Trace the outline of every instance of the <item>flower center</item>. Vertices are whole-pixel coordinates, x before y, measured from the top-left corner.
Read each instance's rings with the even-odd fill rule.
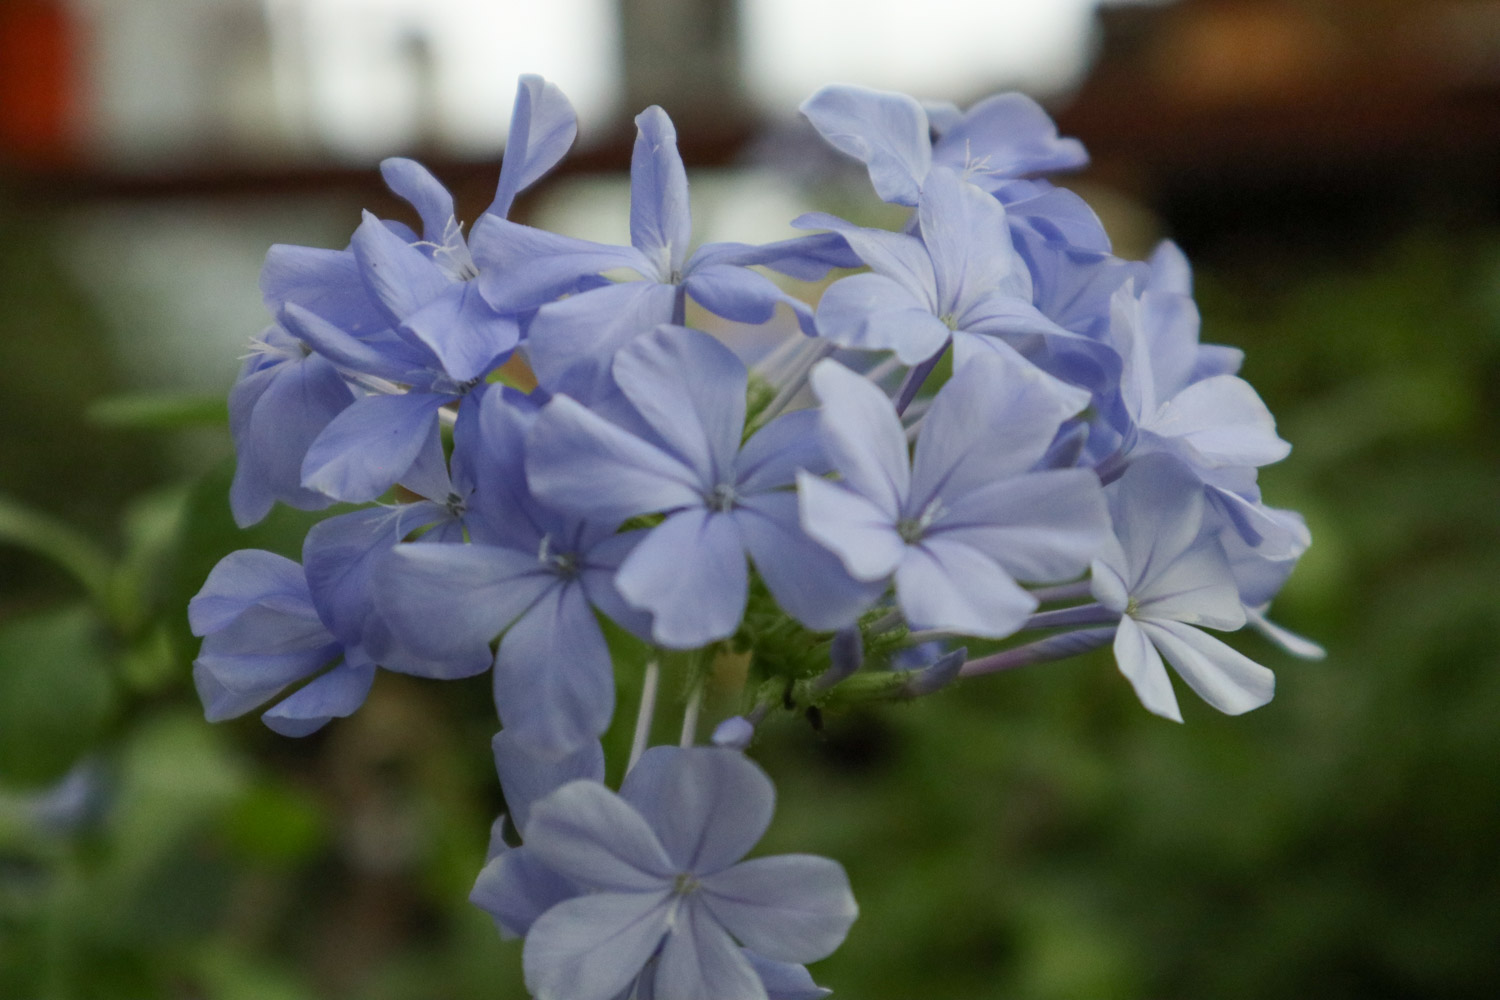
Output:
[[[579,562],[576,554],[569,552],[552,552],[552,539],[550,534],[546,534],[541,539],[538,552],[538,561],[545,568],[564,580],[570,580],[576,578],[580,571]]]
[[[734,486],[728,483],[722,483],[715,486],[711,492],[704,494],[705,503],[709,510],[720,513],[725,513],[734,509],[737,501],[737,496]]]
[[[455,492],[450,492],[443,501],[446,508],[453,517],[458,518],[462,516],[466,510],[466,499]]]
[[[927,531],[943,512],[943,506],[940,498],[933,498],[918,516],[900,518],[896,524],[896,532],[906,544],[915,544],[921,541]]]
[[[674,880],[672,889],[673,895],[686,896],[697,891],[701,885],[700,881],[691,873],[685,872],[677,875]]]

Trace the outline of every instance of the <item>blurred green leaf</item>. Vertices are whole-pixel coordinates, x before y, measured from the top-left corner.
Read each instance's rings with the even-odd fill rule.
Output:
[[[228,427],[228,415],[225,399],[221,394],[203,395],[130,394],[107,397],[91,403],[86,412],[87,420],[103,426],[138,429],[165,430],[204,427]]]
[[[112,562],[108,554],[81,533],[63,522],[4,496],[0,496],[0,543],[13,545],[25,549],[50,560],[71,574],[103,608],[110,605],[111,570]]]
[[[75,607],[8,621],[0,625],[0,775],[8,782],[32,784],[58,779],[98,737],[115,707],[115,691],[109,671],[110,653],[103,639],[104,627],[96,613],[86,606]]]

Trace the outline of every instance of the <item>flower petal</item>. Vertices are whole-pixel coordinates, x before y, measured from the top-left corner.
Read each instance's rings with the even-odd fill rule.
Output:
[[[563,786],[532,805],[528,822],[522,832],[524,841],[546,864],[589,887],[610,892],[652,893],[667,888],[678,871],[668,858],[654,832],[636,809],[598,782],[578,779]]]
[[[702,902],[690,898],[678,911],[674,924],[664,944],[654,978],[655,1000],[702,1000],[711,996],[715,1000],[767,1000],[766,989],[748,960]]]
[[[561,902],[536,919],[527,935],[523,955],[526,986],[536,1000],[612,1000],[640,973],[666,933],[671,910],[666,889],[659,892],[603,893],[583,896]]]
[[[684,748],[661,746],[649,749],[632,768],[621,787],[621,796],[636,808],[655,831],[675,869],[700,875],[719,871],[739,861],[763,836],[774,813],[775,791],[765,771],[738,751],[709,747]]]
[[[627,602],[653,615],[652,634],[653,640],[669,648],[692,649],[733,634],[744,611],[748,594],[748,575],[743,546],[734,518],[698,507],[676,512],[651,531],[622,563],[615,584]]]
[[[743,945],[773,960],[802,963],[818,960],[832,953],[842,942],[858,912],[845,871],[836,861],[811,855],[793,854],[753,859],[702,878],[702,898],[710,911]]]
[[[1141,628],[1194,691],[1212,706],[1227,714],[1238,715],[1268,703],[1274,695],[1275,679],[1271,671],[1201,630],[1179,622],[1148,619],[1141,622]]]

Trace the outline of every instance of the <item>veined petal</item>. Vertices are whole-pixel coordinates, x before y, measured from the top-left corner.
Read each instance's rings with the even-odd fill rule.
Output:
[[[771,279],[749,268],[724,264],[696,266],[696,253],[689,263],[683,286],[690,297],[714,315],[740,323],[761,324],[772,319],[778,304],[784,304],[793,310],[804,333],[811,335],[815,328],[812,311],[805,303],[781,290]]]
[[[627,602],[653,615],[653,640],[669,648],[692,649],[733,634],[741,619],[748,595],[748,575],[742,541],[733,518],[698,507],[679,511],[651,530],[622,563],[615,584]]]
[[[868,499],[893,525],[905,506],[910,482],[910,470],[905,433],[892,404],[878,386],[831,359],[825,359],[812,368],[809,381],[822,406],[819,419],[827,454],[848,488]]]
[[[1088,164],[1088,156],[1079,140],[1059,137],[1056,126],[1044,109],[1032,99],[1018,92],[1009,92],[991,96],[973,105],[952,128],[946,131],[933,149],[934,161],[974,175],[977,181],[1080,168]]]
[[[930,172],[924,184],[918,209],[922,242],[930,255],[936,283],[936,312],[959,315],[972,303],[1001,286],[1021,264],[1014,251],[1005,211],[997,199],[960,179],[951,169],[937,168]]]
[[[363,705],[373,681],[375,669],[373,665],[353,665],[346,661],[313,680],[261,715],[262,721],[274,731],[284,736],[297,737],[308,735],[336,717],[346,717]]]
[[[678,151],[675,128],[664,110],[653,105],[635,118],[638,131],[632,156],[630,228],[632,244],[659,269],[652,276],[667,282],[675,281],[674,275],[680,274],[691,238],[691,221],[686,174]]]
[[[640,973],[666,933],[671,912],[668,890],[657,892],[609,892],[582,896],[559,903],[536,920],[527,936],[523,952],[526,987],[537,1000],[612,1000]]]
[[[806,409],[784,414],[769,422],[746,441],[737,458],[737,492],[744,496],[795,484],[799,469],[820,475],[833,470],[826,456],[818,430],[819,417],[816,410]]]
[[[1083,469],[1045,470],[1000,480],[962,495],[944,509],[944,515],[930,530],[929,536],[958,541],[988,555],[1017,580],[1043,584],[1070,579],[1082,573],[1110,540],[1110,523],[1103,493],[1093,472]]]
[[[920,104],[910,96],[849,85],[833,85],[822,88],[805,101],[799,109],[831,145],[865,164],[878,197],[885,201],[906,205],[915,205],[931,164],[932,152],[927,115]]]
[[[480,378],[489,372],[499,359],[513,350],[519,339],[519,328],[514,318],[500,315],[484,300],[473,280],[451,285],[430,302],[406,318],[404,326],[432,351],[447,374],[456,380],[465,382]]]
[[[528,481],[534,494],[543,501],[585,517],[619,521],[638,514],[702,505],[702,484],[694,469],[682,460],[604,420],[566,396],[557,396],[539,413],[528,436],[526,465]]]
[[[1026,472],[1039,462],[1055,438],[1062,422],[1088,404],[1088,393],[1059,381],[1008,349],[1003,352],[978,356],[970,364],[962,366],[938,393],[925,417],[915,456],[909,507],[920,510],[936,497],[954,501],[972,491],[986,488],[997,481]]]
[[[351,247],[360,266],[361,276],[369,293],[385,314],[391,326],[396,326],[449,287],[451,281],[433,261],[393,232],[380,220],[366,210],[361,224],[351,239]]]
[[[562,786],[533,805],[528,823],[522,832],[525,843],[549,866],[589,887],[603,891],[651,894],[667,889],[676,873],[657,837],[637,810],[596,781],[576,780]]]
[[[547,866],[529,849],[522,847],[505,850],[487,863],[479,874],[468,899],[491,915],[504,938],[523,938],[538,918],[554,906],[581,893],[581,887]]]
[[[1119,670],[1131,684],[1143,706],[1155,714],[1179,723],[1183,720],[1165,665],[1151,640],[1134,619],[1127,616],[1120,620],[1113,645],[1113,650]]]
[[[274,316],[286,304],[297,304],[354,335],[370,334],[389,326],[387,318],[371,299],[361,277],[359,264],[351,251],[276,244],[268,252],[260,276],[260,287],[266,307]]]
[[[882,595],[888,570],[872,583],[855,580],[836,553],[808,535],[800,526],[798,496],[787,490],[747,498],[733,513],[746,549],[760,574],[779,606],[802,624],[819,631],[837,629],[851,624]],[[894,536],[888,529],[881,541]],[[825,483],[830,490],[839,488]]]
[[[843,867],[833,860],[809,855],[791,854],[749,860],[702,878],[702,898],[715,918],[746,947],[774,960],[802,963],[818,960],[832,953],[842,943],[858,911]]]
[[[731,484],[745,418],[745,404],[748,373],[735,354],[708,334],[682,327],[663,326],[634,340],[614,356],[613,371],[616,383],[659,438],[692,467],[698,482],[706,488]]]
[[[1137,618],[1156,620],[1173,620],[1223,630],[1235,630],[1246,624],[1244,610],[1231,568],[1218,542],[1210,536],[1200,538],[1193,546],[1169,562],[1160,565],[1150,577],[1140,580],[1132,594],[1137,603]]]
[[[484,648],[557,581],[540,567],[535,555],[506,548],[477,544],[421,544],[399,546],[389,557],[385,572],[376,580],[376,602],[398,639],[416,652],[437,659],[464,659]]]
[[[1150,430],[1162,436],[1179,438],[1190,444],[1209,466],[1260,466],[1278,461],[1290,453],[1290,445],[1276,435],[1274,419],[1251,385],[1235,376],[1219,375],[1190,385],[1163,405],[1148,425]]]
[[[745,956],[700,900],[690,898],[681,904],[671,931],[666,937],[654,978],[654,1000],[704,1000],[709,997],[719,1000],[767,1000],[766,988]]]
[[[655,276],[655,266],[636,248],[607,245],[547,232],[487,214],[475,223],[468,245],[482,272],[476,280],[483,295],[498,312],[511,314],[537,307],[579,287],[581,279],[619,268],[634,270],[643,276]]]
[[[798,499],[801,526],[808,535],[836,555],[853,578],[868,583],[884,582],[900,563],[906,547],[896,529],[896,517],[882,510],[866,497],[851,490],[804,472],[798,478]]]
[[[200,590],[189,602],[188,615],[192,634],[200,637],[227,627],[251,605],[268,603],[288,611],[295,609],[311,612],[311,600],[302,567],[293,560],[264,550],[248,549],[233,552],[223,557],[212,569]]]
[[[776,794],[770,779],[761,768],[738,751],[712,747],[685,748],[660,746],[649,749],[630,771],[622,785],[620,796],[634,806],[657,834],[674,869],[702,876],[734,865],[759,841],[771,822]]]
[[[1037,606],[1037,600],[1015,582],[993,559],[966,545],[946,539],[939,535],[907,547],[895,574],[897,600],[908,622],[915,628],[937,629],[990,638],[1002,638],[1017,631]]]
[[[605,776],[605,765],[602,745],[596,740],[585,744],[566,756],[555,758],[537,754],[534,749],[507,728],[492,737],[492,750],[507,809],[517,830],[524,830],[529,820],[531,805],[572,780],[584,779],[603,783]]]
[[[862,350],[893,350],[904,365],[915,365],[927,360],[945,345],[953,332],[931,312],[931,308],[898,282],[879,274],[867,273],[842,278],[829,287],[819,301],[816,317],[818,333],[835,344]]]
[[[455,219],[455,209],[451,194],[424,166],[414,160],[391,156],[380,163],[380,171],[388,188],[399,197],[408,202],[417,212],[423,223],[423,240],[441,244],[447,231],[448,224]]]
[[[313,442],[302,464],[302,485],[343,501],[362,502],[373,500],[401,478],[412,465],[437,423],[437,412],[446,400],[438,395],[415,392],[397,395],[364,396],[339,413]]]
[[[1141,628],[1194,691],[1213,707],[1227,714],[1238,715],[1268,703],[1274,695],[1275,679],[1271,671],[1199,629],[1176,621],[1148,619],[1140,621]]]
[[[542,306],[527,331],[526,352],[541,385],[554,389],[568,370],[584,365],[599,373],[608,373],[615,353],[645,332],[671,320],[675,287],[650,281],[632,281],[603,286]]]
[[[1203,488],[1196,476],[1176,459],[1163,455],[1148,455],[1132,462],[1121,477],[1106,491],[1115,532],[1124,556],[1127,581],[1133,594],[1142,582],[1151,578],[1189,549],[1199,534],[1203,518]]]
[[[607,728],[614,709],[614,679],[608,648],[579,583],[555,581],[503,635],[495,662],[494,689],[496,704],[505,730],[546,757],[562,757],[590,744]]]
[[[495,197],[486,212],[503,218],[507,215],[516,195],[537,180],[560,160],[572,145],[577,133],[576,115],[570,103],[557,86],[534,74],[524,74],[519,79],[506,146]]]
[[[930,310],[937,308],[936,281],[930,255],[920,239],[906,234],[860,227],[834,216],[823,213],[806,213],[792,222],[793,226],[800,229],[826,228],[840,235],[862,262],[875,272],[896,282]]]

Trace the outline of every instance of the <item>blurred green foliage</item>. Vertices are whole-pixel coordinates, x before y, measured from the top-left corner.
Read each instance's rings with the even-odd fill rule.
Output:
[[[1198,278],[1206,338],[1246,348],[1247,370],[1297,450],[1262,476],[1269,501],[1306,512],[1316,542],[1274,609],[1277,619],[1328,646],[1326,663],[1301,664],[1248,636],[1242,646],[1278,670],[1279,696],[1268,708],[1234,720],[1185,700],[1186,726],[1145,714],[1105,654],[968,683],[921,703],[826,719],[824,732],[784,719],[754,749],[779,784],[779,814],[761,850],[827,853],[847,865],[863,910],[847,945],[814,971],[842,997],[1054,1000],[1489,997],[1500,978],[1500,879],[1492,854],[1500,832],[1500,658],[1497,394],[1500,390],[1500,239],[1419,234],[1361,261],[1282,260],[1262,269],[1204,268]],[[57,1000],[159,998],[424,1000],[521,997],[520,950],[465,900],[501,802],[487,747],[494,723],[487,679],[438,684],[382,673],[362,712],[302,741],[280,739],[251,718],[210,727],[193,696],[185,605],[212,565],[232,548],[261,547],[296,556],[310,516],[282,509],[248,533],[234,528],[225,501],[231,469],[221,404],[118,396],[91,316],[21,220],[6,223],[0,268],[20,291],[0,299],[4,434],[0,455],[0,845],[0,996]],[[182,428],[220,427],[223,461],[192,483],[162,483],[158,471]],[[624,718],[637,698],[628,678],[620,687]]]

